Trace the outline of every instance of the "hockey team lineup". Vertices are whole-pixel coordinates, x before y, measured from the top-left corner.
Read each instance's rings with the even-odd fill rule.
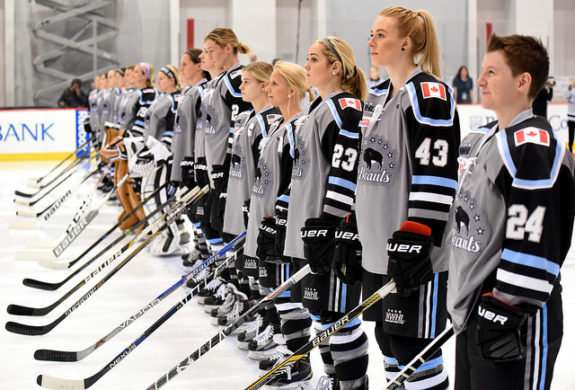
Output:
[[[473,129],[461,129],[453,89],[441,79],[441,52],[433,20],[426,11],[396,7],[384,8],[374,19],[367,44],[373,65],[385,68],[389,78],[369,87],[353,53],[362,50],[335,36],[320,37],[308,46],[305,65],[285,61],[240,63],[238,56],[251,50],[230,28],[216,27],[203,38],[202,46],[184,51],[179,66],[168,64],[156,71],[147,61],[116,68],[97,76],[83,127],[89,138],[51,168],[21,170],[39,176],[21,177],[5,189],[14,202],[7,209],[6,245],[14,261],[1,267],[9,274],[4,341],[9,351],[16,352],[12,368],[25,371],[32,389],[135,388],[133,378],[146,378],[145,388],[212,388],[352,390],[357,389],[555,389],[570,380],[563,373],[569,359],[563,325],[572,317],[568,309],[571,275],[561,271],[572,267],[571,243],[575,208],[575,159],[545,117],[533,114],[532,102],[549,77],[549,55],[539,39],[526,35],[490,36],[477,81],[484,108],[497,114],[494,121]],[[126,377],[120,368],[138,360],[146,362]],[[575,116],[575,92],[569,92],[569,120]]]

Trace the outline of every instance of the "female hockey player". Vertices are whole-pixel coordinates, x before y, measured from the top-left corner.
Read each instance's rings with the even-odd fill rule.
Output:
[[[206,84],[211,78],[210,73],[202,69],[203,65],[201,59],[202,49],[189,49],[182,55],[180,69],[182,81],[184,88],[182,97],[179,102],[176,116],[172,146],[173,158],[171,179],[175,187],[182,185],[192,189],[196,184],[194,172],[194,152],[197,134],[196,130],[198,121],[199,109],[201,102],[201,94]],[[197,261],[209,258],[205,237],[201,231],[199,220],[195,219],[195,214],[191,209],[188,215],[194,226],[194,237],[195,249],[190,253],[182,256],[184,266],[192,266]]]
[[[575,210],[574,159],[546,119],[532,114],[532,102],[547,80],[549,68],[549,57],[540,40],[528,36],[514,35],[502,37],[491,35],[477,84],[482,90],[482,107],[495,111],[497,120],[471,132],[465,138],[460,149],[461,170],[454,204],[450,213],[444,246],[448,247],[449,277],[447,303],[456,334],[456,358],[455,389],[550,389],[555,361],[561,344],[563,329],[560,268],[570,248]]]
[[[359,154],[359,127],[362,116],[363,100],[366,96],[365,78],[362,71],[356,67],[353,49],[344,41],[335,37],[328,37],[314,43],[309,50],[306,65],[308,83],[319,90],[321,97],[311,104],[307,118],[297,130],[294,140],[294,155],[284,255],[294,258],[296,270],[308,263],[313,271],[298,285],[303,305],[309,310],[318,328],[328,327],[359,302],[360,284],[348,285],[340,281],[333,266],[334,242],[335,229],[351,210],[356,180],[356,166]],[[327,376],[322,382],[330,382],[342,389],[358,389],[367,387],[367,337],[361,328],[361,321],[357,318],[319,347]]]
[[[422,10],[414,11],[399,6],[383,9],[373,24],[369,45],[373,64],[385,68],[391,78],[376,88],[380,96],[374,105],[368,128],[363,132],[357,172],[356,211],[359,236],[362,246],[362,258],[347,258],[361,261],[364,300],[393,277],[397,285],[398,293],[389,295],[363,315],[364,320],[375,321],[375,338],[384,357],[384,365],[388,378],[398,371],[398,365],[406,364],[444,328],[446,320],[446,263],[438,261],[435,250],[440,246],[449,209],[454,197],[457,177],[457,157],[460,138],[458,117],[449,87],[439,79],[440,52],[433,22],[428,13]],[[446,389],[449,384],[440,352],[405,383],[405,389]],[[393,250],[412,244],[417,250],[405,252]],[[345,264],[347,268],[358,268],[357,264]],[[389,238],[388,253],[385,245]]]

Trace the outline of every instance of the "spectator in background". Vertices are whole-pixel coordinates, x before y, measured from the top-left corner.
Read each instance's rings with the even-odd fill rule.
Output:
[[[370,89],[375,86],[379,84],[383,81],[380,77],[379,72],[379,68],[373,65],[370,67],[369,78],[367,81],[367,85],[368,89]]]
[[[569,135],[569,143],[568,147],[571,152],[575,134],[575,81],[570,81],[568,88],[565,92],[564,97],[568,103],[567,114],[567,120]]]
[[[550,77],[543,88],[539,92],[535,98],[532,105],[533,113],[537,115],[541,116],[547,119],[547,102],[552,100],[553,96],[553,88],[555,85],[555,81],[553,77]]]
[[[58,101],[58,108],[88,108],[88,99],[87,95],[82,92],[81,87],[81,79],[73,79],[71,85],[71,86],[64,91],[60,97]]]
[[[453,80],[453,85],[454,95],[456,99],[456,104],[469,103],[473,103],[472,95],[474,86],[472,78],[470,78],[468,70],[466,66],[461,66]]]

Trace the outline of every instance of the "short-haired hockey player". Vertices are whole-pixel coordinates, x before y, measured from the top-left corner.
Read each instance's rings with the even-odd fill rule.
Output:
[[[366,84],[363,72],[356,67],[353,50],[345,41],[336,37],[327,37],[312,43],[305,66],[308,83],[320,92],[321,97],[311,104],[304,121],[297,130],[294,140],[294,156],[288,212],[284,255],[294,258],[294,268],[299,269],[309,262],[312,273],[291,291],[292,295],[299,296],[304,307],[308,309],[318,328],[326,328],[359,303],[360,283],[350,285],[339,280],[333,263],[335,230],[352,209],[356,184],[356,167],[359,155],[360,122],[362,117],[363,100],[366,96]],[[368,342],[359,319],[355,319],[319,347],[327,376],[321,381],[343,389],[364,389],[367,385]]]
[[[449,273],[447,302],[456,335],[456,360],[455,389],[550,389],[554,366],[562,339],[563,329],[560,270],[571,244],[575,208],[574,159],[546,119],[532,114],[532,102],[547,80],[549,68],[549,57],[540,40],[523,35],[499,36],[494,35],[490,38],[477,83],[482,93],[482,107],[495,111],[497,120],[470,132],[461,143],[459,180],[455,201],[450,214],[444,245],[448,249]]]
[[[364,313],[364,320],[375,321],[375,338],[384,357],[386,377],[393,377],[399,370],[398,366],[406,364],[445,327],[447,313],[445,301],[447,273],[447,264],[438,262],[434,251],[440,246],[449,209],[453,201],[457,179],[457,158],[460,136],[458,117],[449,87],[439,79],[440,52],[433,22],[428,13],[422,10],[414,11],[401,7],[389,7],[380,12],[373,25],[369,45],[373,65],[384,67],[390,78],[377,87],[379,98],[374,104],[368,127],[362,132],[361,151],[357,168],[356,212],[358,231],[362,246],[361,270],[359,263],[345,264],[347,272],[354,269],[362,278],[364,300],[393,277],[397,285],[398,293],[389,295]],[[447,389],[448,381],[440,350],[437,355],[404,384],[406,389]],[[419,250],[406,253],[394,250],[413,244]]]

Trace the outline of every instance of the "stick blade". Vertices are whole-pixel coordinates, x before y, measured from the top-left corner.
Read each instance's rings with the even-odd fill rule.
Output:
[[[49,389],[58,390],[82,390],[86,388],[84,384],[84,380],[73,380],[55,377],[47,375],[39,375],[37,378],[37,384],[41,386]]]
[[[50,254],[54,257],[50,258],[46,258],[38,259],[38,264],[43,267],[45,268],[54,269],[65,269],[70,268],[70,262],[54,261],[56,258],[50,251]]]
[[[73,362],[74,362],[79,360],[76,352],[62,351],[43,349],[35,350],[34,357],[35,360],[48,361]]]
[[[59,288],[62,284],[63,283],[51,283],[38,280],[29,278],[25,278],[24,280],[23,278],[23,284],[28,287],[44,290],[54,291],[55,290]]]
[[[36,218],[38,217],[38,213],[31,209],[20,209],[16,211],[16,216],[20,217],[31,218]]]
[[[38,228],[38,224],[36,220],[31,220],[18,219],[14,220],[11,220],[8,225],[8,228],[14,230],[33,230]]]
[[[25,206],[30,207],[31,207],[31,203],[34,202],[30,199],[28,199],[14,198],[14,203]]]
[[[16,251],[14,255],[14,259],[18,261],[50,261],[56,259],[55,255],[50,251],[28,250],[19,250],[21,251]],[[52,268],[51,266],[46,268]]]
[[[49,332],[53,327],[53,325],[35,326],[23,324],[15,322],[10,321],[6,323],[5,328],[8,332],[24,335],[32,336],[43,335]]]

